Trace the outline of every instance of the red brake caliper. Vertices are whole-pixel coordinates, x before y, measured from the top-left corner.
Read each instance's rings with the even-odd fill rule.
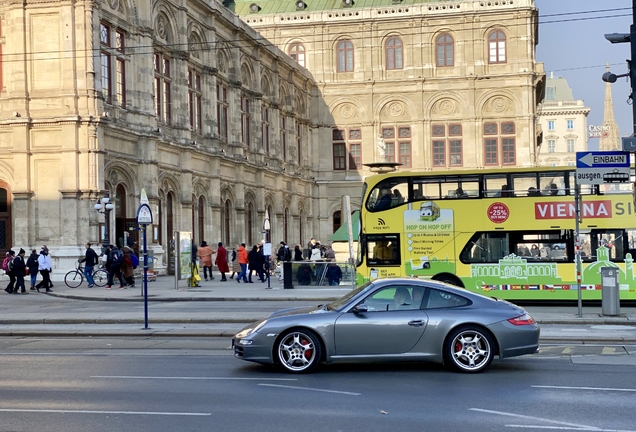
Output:
[[[308,361],[311,358],[312,354],[312,350],[306,350],[304,353],[305,356]],[[307,340],[302,338],[301,343],[304,347],[305,346],[309,345],[311,343]]]
[[[457,343],[456,341],[455,348],[455,352],[460,352],[462,349],[462,344],[458,341]]]

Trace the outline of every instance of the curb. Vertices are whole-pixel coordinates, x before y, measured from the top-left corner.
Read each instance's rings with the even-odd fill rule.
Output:
[[[316,301],[320,302],[327,301],[335,301],[340,297],[280,297],[276,298],[268,297],[207,297],[178,297],[158,298],[149,294],[148,300],[154,302],[224,302],[222,301],[233,302],[262,301]],[[47,293],[49,296],[66,299],[90,301],[134,302],[143,302],[144,298],[140,295],[139,298],[103,297],[89,297],[76,295],[60,294],[54,293]]]

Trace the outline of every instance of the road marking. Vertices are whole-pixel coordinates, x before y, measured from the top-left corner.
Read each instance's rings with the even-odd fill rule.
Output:
[[[610,347],[606,346],[602,348],[602,350],[601,354],[604,355],[610,355],[617,354],[617,352],[616,347]]]
[[[149,376],[90,376],[90,378],[105,379],[144,379],[167,380],[225,380],[268,381],[297,381],[297,379],[291,378],[253,378],[231,377],[171,377]]]
[[[322,392],[340,394],[356,396],[361,395],[361,393],[348,392],[323,389],[320,389],[304,387],[291,386],[271,384],[257,384],[260,386],[274,387],[291,389],[304,390]]]
[[[599,431],[600,429],[590,426],[571,423],[558,421],[537,417],[505,412],[490,410],[475,408],[471,408],[468,410],[474,411],[492,414],[511,417],[533,420],[556,424],[566,426],[580,430],[590,430]]]
[[[17,412],[40,413],[84,414],[112,414],[135,415],[151,415],[174,416],[211,416],[213,413],[201,413],[165,412],[121,411],[86,410],[64,410],[42,409],[0,409],[0,412]]]
[[[568,355],[572,353],[573,352],[573,348],[571,347],[566,347],[568,348],[564,348],[561,353],[563,355]]]
[[[549,386],[533,385],[530,387],[537,388],[557,389],[576,390],[584,390],[607,391],[631,392],[636,392],[636,389],[631,389],[611,388],[607,388],[585,387],[561,386]]]

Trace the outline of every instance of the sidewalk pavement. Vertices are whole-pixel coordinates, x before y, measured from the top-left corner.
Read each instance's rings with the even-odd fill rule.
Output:
[[[324,303],[337,299],[351,290],[351,286],[297,286],[292,289],[283,289],[283,283],[276,278],[270,280],[271,289],[265,289],[268,282],[262,283],[256,279],[254,283],[237,283],[234,278],[222,283],[218,274],[213,281],[201,281],[201,286],[188,288],[183,280],[176,289],[174,278],[168,276],[158,277],[156,281],[148,283],[149,317],[149,329],[144,329],[144,316],[138,312],[112,314],[106,317],[97,316],[93,313],[56,313],[54,318],[20,318],[0,319],[0,336],[150,336],[231,337],[247,324],[266,317],[270,313],[255,311],[215,311],[210,308],[198,313],[183,312],[176,315],[158,307],[152,308],[154,302],[209,302],[230,301],[245,302],[294,301],[300,306]],[[599,306],[583,306],[583,317],[578,317],[578,308],[574,306],[529,306],[525,308],[542,327],[542,341],[617,342],[636,342],[636,307],[622,307],[619,316],[604,316]],[[90,288],[85,284],[75,289],[67,288],[63,282],[56,282],[49,296],[67,299],[93,301],[122,301],[143,303],[142,284],[137,278],[137,287],[121,290],[116,289]]]

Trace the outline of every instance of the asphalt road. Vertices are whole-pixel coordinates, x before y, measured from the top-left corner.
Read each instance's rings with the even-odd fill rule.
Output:
[[[636,431],[634,405],[636,382],[632,379],[636,347],[617,345],[580,346],[576,345],[554,345],[540,354],[495,362],[486,373],[475,375],[452,373],[437,365],[417,364],[328,365],[309,375],[287,375],[267,367],[246,363],[233,358],[227,339],[184,339],[122,338],[102,339],[0,338],[0,431],[96,431],[278,431],[282,430],[341,431],[480,431],[547,430]]]

